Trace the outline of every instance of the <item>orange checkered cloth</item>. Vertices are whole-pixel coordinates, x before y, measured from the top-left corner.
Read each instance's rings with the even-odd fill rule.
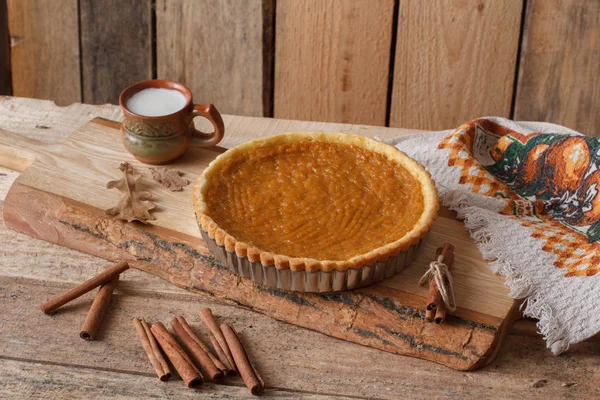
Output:
[[[424,165],[433,176],[444,205],[456,211],[467,227],[493,270],[505,276],[513,298],[525,298],[524,315],[539,319],[538,326],[554,354],[562,353],[571,345],[600,332],[600,273],[600,138],[587,137],[559,125],[535,122],[517,122],[497,117],[486,117],[467,122],[454,130],[419,134],[396,138],[389,142]]]

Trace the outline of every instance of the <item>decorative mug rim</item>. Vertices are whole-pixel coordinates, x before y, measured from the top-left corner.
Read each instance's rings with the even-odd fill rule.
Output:
[[[119,103],[125,115],[131,116],[142,119],[155,120],[171,117],[183,112],[188,112],[193,100],[191,90],[185,85],[176,81],[164,79],[153,79],[149,80],[143,80],[130,85],[122,91],[119,97]],[[176,90],[183,94],[186,98],[186,103],[183,108],[170,114],[155,116],[148,116],[135,113],[126,107],[126,103],[129,98],[135,94],[147,88],[161,88],[165,89]]]

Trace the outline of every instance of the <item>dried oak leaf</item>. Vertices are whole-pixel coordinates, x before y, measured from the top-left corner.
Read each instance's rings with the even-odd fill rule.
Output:
[[[158,167],[156,168],[150,168],[152,175],[153,179],[160,183],[164,187],[172,191],[180,191],[191,182],[181,176],[184,172],[177,170],[173,169],[169,169],[165,167]]]
[[[116,188],[123,194],[117,206],[110,208],[105,211],[106,214],[120,220],[131,222],[136,220],[145,223],[149,220],[155,220],[155,217],[148,212],[157,206],[149,200],[152,196],[150,192],[145,191],[141,191],[137,188],[137,184],[141,176],[135,172],[132,166],[126,162],[120,164],[119,168],[123,174],[123,178],[108,182],[106,186],[109,189]]]

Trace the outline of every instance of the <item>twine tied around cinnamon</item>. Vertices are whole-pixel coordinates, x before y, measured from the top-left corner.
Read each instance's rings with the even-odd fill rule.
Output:
[[[448,267],[444,262],[444,256],[440,254],[435,261],[431,262],[429,268],[421,278],[419,282],[419,285],[423,286],[430,282],[433,278],[436,284],[443,301],[449,311],[453,311],[456,309],[456,305],[453,284],[453,279]]]

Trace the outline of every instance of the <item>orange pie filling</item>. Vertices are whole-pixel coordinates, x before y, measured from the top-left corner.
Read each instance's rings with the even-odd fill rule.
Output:
[[[420,183],[405,167],[381,154],[345,143],[303,140],[281,143],[268,147],[259,147],[227,159],[207,176],[207,183],[203,190],[207,215],[233,238],[264,251],[296,258],[309,258],[319,260],[347,260],[400,239],[413,228],[423,213],[424,201]]]

